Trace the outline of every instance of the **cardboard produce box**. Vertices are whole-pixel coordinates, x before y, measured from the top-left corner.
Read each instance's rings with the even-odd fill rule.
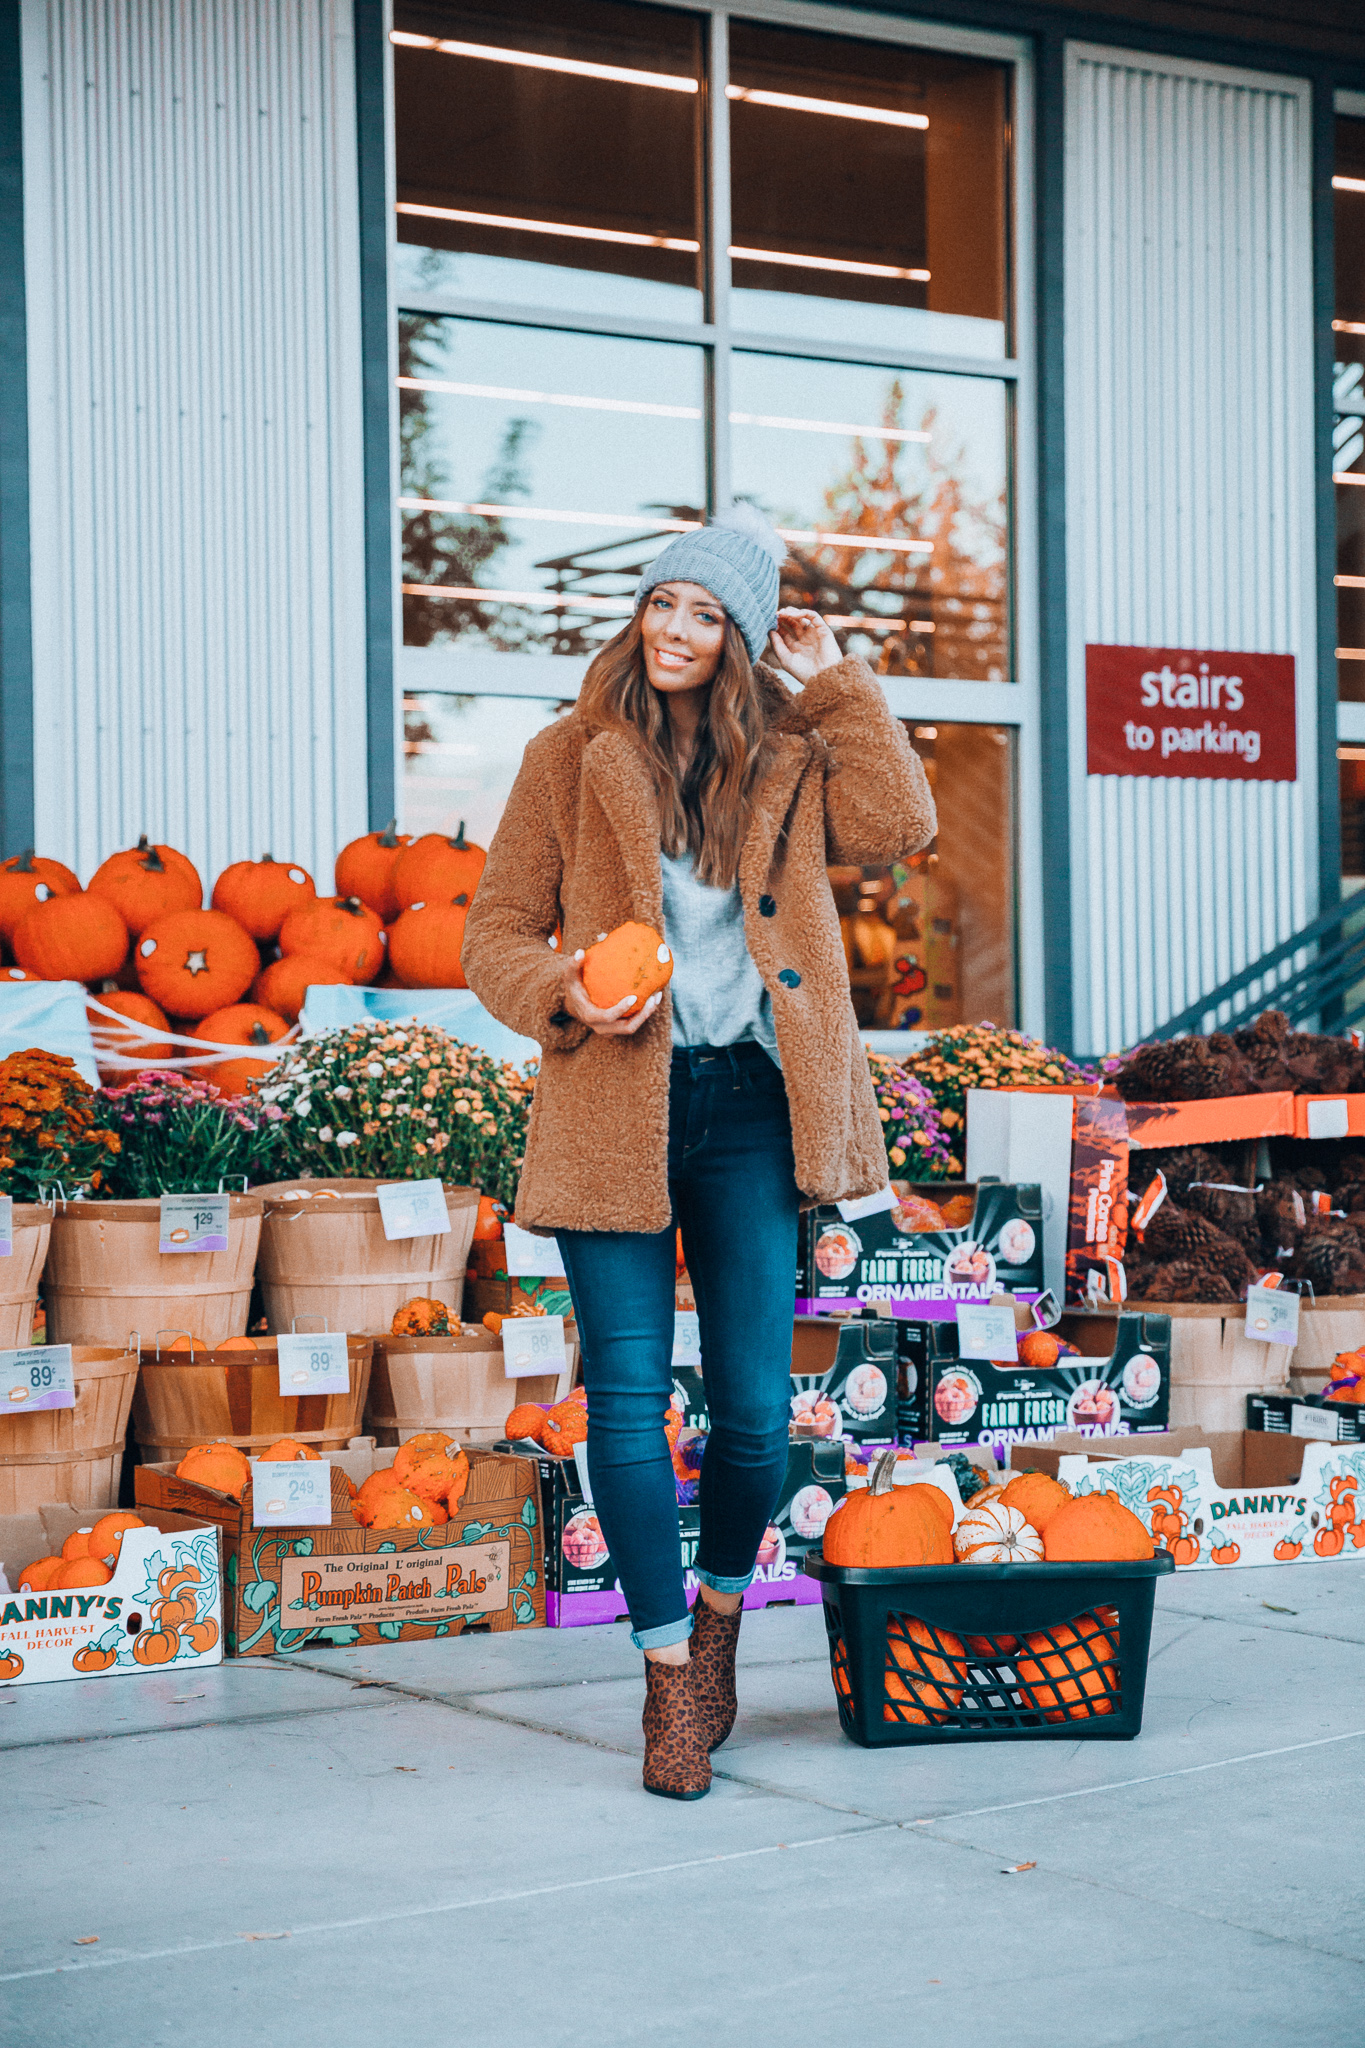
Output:
[[[223,1656],[220,1533],[208,1517],[147,1507],[137,1509],[149,1526],[125,1533],[112,1579],[102,1586],[37,1594],[10,1592],[27,1564],[60,1551],[67,1538],[99,1517],[89,1509],[46,1503],[32,1513],[0,1517],[0,1683],[15,1684],[134,1675],[218,1664]]]
[[[897,1324],[890,1319],[854,1320],[817,1317],[794,1321],[792,1358],[792,1433],[797,1436],[888,1443],[896,1440]]]
[[[982,1177],[976,1184],[943,1183],[914,1186],[892,1206],[862,1215],[863,1204],[820,1205],[802,1213],[798,1239],[797,1314],[856,1312],[869,1303],[888,1303],[892,1316],[953,1319],[958,1302],[989,1302],[999,1287],[1021,1299],[1030,1302],[1043,1292],[1042,1199],[1037,1184],[1007,1184]],[[962,1194],[973,1199],[971,1220],[962,1226],[924,1231],[910,1228],[919,1202],[942,1203]]]
[[[331,1527],[254,1527],[251,1483],[240,1500],[176,1477],[172,1465],[140,1466],[135,1474],[137,1503],[196,1515],[222,1529],[225,1553],[227,1648],[232,1655],[288,1654],[315,1642],[337,1647],[455,1636],[474,1625],[497,1632],[545,1625],[544,1566],[538,1475],[531,1459],[470,1445],[470,1482],[455,1514],[443,1525],[406,1531],[364,1528],[350,1514],[348,1476],[358,1484],[372,1468],[392,1463],[392,1452],[370,1446],[331,1461]]]
[[[1248,1430],[1332,1442],[1365,1443],[1365,1408],[1357,1404],[1328,1401],[1316,1394],[1290,1393],[1251,1394],[1246,1399],[1246,1425]]]
[[[550,1626],[571,1627],[614,1621],[628,1613],[615,1566],[591,1501],[585,1497],[577,1460],[554,1458],[543,1452],[538,1457],[547,1549],[547,1619]],[[820,1598],[818,1586],[804,1575],[800,1566],[808,1550],[819,1546],[825,1523],[845,1491],[843,1445],[808,1442],[790,1444],[787,1470],[780,1499],[760,1550],[755,1579],[743,1596],[746,1610],[773,1604],[815,1604]],[[689,1604],[698,1588],[694,1568],[701,1519],[697,1506],[678,1507],[680,1549]]]
[[[1313,1564],[1365,1559],[1365,1446],[1316,1442],[1281,1434],[1249,1431],[1207,1434],[1188,1427],[1149,1439],[1129,1450],[1066,1434],[1047,1444],[1013,1445],[1010,1457],[1015,1469],[1045,1469],[1079,1492],[1111,1490],[1146,1523],[1158,1545],[1172,1553],[1177,1571],[1275,1564]]]
[[[1045,1332],[1075,1345],[1081,1357],[1064,1356],[1051,1366],[959,1359],[957,1325],[943,1322],[898,1323],[900,1396],[898,1406],[900,1441],[910,1443],[932,1440],[950,1446],[976,1443],[1002,1445],[1050,1441],[1060,1432],[1074,1430],[1083,1437],[1158,1434],[1167,1428],[1171,1378],[1171,1325],[1169,1316],[1151,1312],[1111,1315],[1068,1312]]]

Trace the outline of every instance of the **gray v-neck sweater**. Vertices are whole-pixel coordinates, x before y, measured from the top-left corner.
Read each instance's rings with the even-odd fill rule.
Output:
[[[695,874],[691,855],[685,852],[673,857],[661,852],[665,936],[675,959],[669,990],[672,1007],[672,1040],[675,1046],[726,1046],[752,1039],[780,1065],[770,996],[746,946],[741,895],[737,885],[727,890],[704,883]]]

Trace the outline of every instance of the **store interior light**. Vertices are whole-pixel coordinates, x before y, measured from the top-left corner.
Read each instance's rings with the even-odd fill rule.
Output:
[[[907,268],[853,260],[843,260],[731,245],[729,253],[734,260],[781,265],[883,279],[928,283],[931,277],[930,271],[922,268]]]
[[[824,623],[831,628],[889,631],[893,632],[907,630],[922,634],[932,634],[936,629],[933,621],[853,614],[848,615],[822,614]]]
[[[758,415],[737,411],[730,414],[731,424],[754,426],[782,430],[813,432],[904,442],[927,443],[933,438],[928,431],[903,429],[884,425],[865,425],[828,421],[815,421],[783,416]]]
[[[491,518],[582,525],[637,531],[643,526],[650,531],[683,533],[701,530],[701,522],[662,518],[646,512],[628,515],[401,496],[396,502],[401,510],[423,510]],[[781,537],[791,543],[842,547],[861,552],[933,553],[934,543],[928,539],[902,539],[827,531],[775,528]]]
[[[915,738],[934,739],[938,738],[938,729],[933,726],[915,726],[914,733]]]
[[[1346,485],[1365,486],[1365,473],[1347,472],[1333,472],[1333,480],[1335,484]]]
[[[1347,191],[1355,193],[1365,193],[1365,179],[1351,177],[1343,175],[1334,175],[1332,181],[1333,189],[1341,191]]]
[[[594,594],[564,595],[541,591],[513,591],[475,587],[464,587],[403,583],[402,594],[451,601],[508,604],[537,609],[577,609],[628,617],[634,611],[634,600],[629,597],[598,596]]]
[[[1332,324],[1332,331],[1361,335],[1365,335],[1365,322],[1355,322],[1333,319]]]
[[[1335,659],[1340,660],[1365,661],[1365,648],[1354,648],[1343,647],[1335,649]]]
[[[1334,584],[1338,587],[1357,589],[1365,589],[1365,575],[1336,574],[1334,578]]]
[[[402,47],[585,78],[696,95],[701,87],[695,77],[599,63],[391,30],[391,42]],[[930,125],[926,115],[731,84],[726,87],[728,99],[777,109],[862,121],[922,131]]]

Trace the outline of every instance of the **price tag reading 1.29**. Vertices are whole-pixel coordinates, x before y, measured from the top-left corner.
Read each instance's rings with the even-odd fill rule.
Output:
[[[277,1342],[280,1395],[286,1397],[326,1393],[346,1393],[351,1388],[346,1333],[332,1333],[289,1333],[278,1335]]]
[[[159,1250],[162,1254],[211,1252],[228,1250],[229,1195],[163,1194],[160,1200]]]
[[[75,1406],[72,1348],[66,1343],[0,1351],[0,1412],[15,1414]]]
[[[502,1324],[505,1376],[512,1377],[563,1373],[566,1366],[564,1320],[562,1315],[547,1315],[543,1317],[506,1317]]]
[[[251,1460],[253,1528],[279,1526],[330,1527],[332,1519],[331,1502],[331,1464],[326,1459],[291,1462]]]

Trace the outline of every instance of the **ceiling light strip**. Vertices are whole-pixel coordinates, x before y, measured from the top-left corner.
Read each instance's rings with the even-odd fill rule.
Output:
[[[565,596],[544,592],[509,591],[476,587],[437,586],[403,583],[402,594],[451,601],[508,604],[537,609],[577,609],[629,616],[635,608],[633,599],[627,597]]]
[[[514,403],[549,405],[570,408],[692,420],[701,418],[700,408],[572,394],[554,394],[525,389],[493,386],[449,380],[400,376],[395,381],[399,388]],[[793,417],[760,415],[734,410],[729,414],[730,424],[914,443],[928,443],[932,437],[927,431],[896,428],[891,426],[805,420]]]
[[[1365,486],[1365,473],[1345,472],[1334,472],[1333,480],[1335,484],[1344,485]]]
[[[1334,175],[1332,181],[1333,189],[1355,193],[1365,193],[1365,179],[1351,177],[1343,175]]]
[[[732,100],[778,109],[845,118],[922,131],[929,127],[929,118],[923,114],[896,111],[729,84],[726,96]]]
[[[1335,649],[1335,657],[1339,660],[1352,660],[1365,661],[1365,648],[1348,648],[1344,647]]]
[[[934,632],[936,628],[933,621],[886,617],[878,615],[859,615],[821,614],[825,624],[832,628],[893,631],[908,630],[925,634]]]
[[[1357,589],[1365,589],[1365,576],[1342,574],[1336,574],[1334,578],[1334,584],[1338,587]]]
[[[909,268],[851,260],[832,259],[814,256],[731,245],[729,253],[733,260],[780,265],[882,279],[928,283],[931,277],[929,269]]]
[[[924,430],[910,430],[891,427],[805,420],[793,417],[758,415],[745,412],[731,411],[730,423],[782,430],[802,431],[854,436],[904,442],[927,443],[932,439],[930,433]]]
[[[634,531],[686,533],[701,530],[702,522],[657,518],[649,514],[625,515],[400,496],[397,503],[401,510],[426,510],[481,517],[593,526]],[[931,540],[890,538],[828,531],[775,528],[786,541],[818,546],[834,546],[862,552],[932,553],[934,544]]]
[[[1341,332],[1360,335],[1365,335],[1365,322],[1356,322],[1334,319],[1332,323],[1332,332]]]

